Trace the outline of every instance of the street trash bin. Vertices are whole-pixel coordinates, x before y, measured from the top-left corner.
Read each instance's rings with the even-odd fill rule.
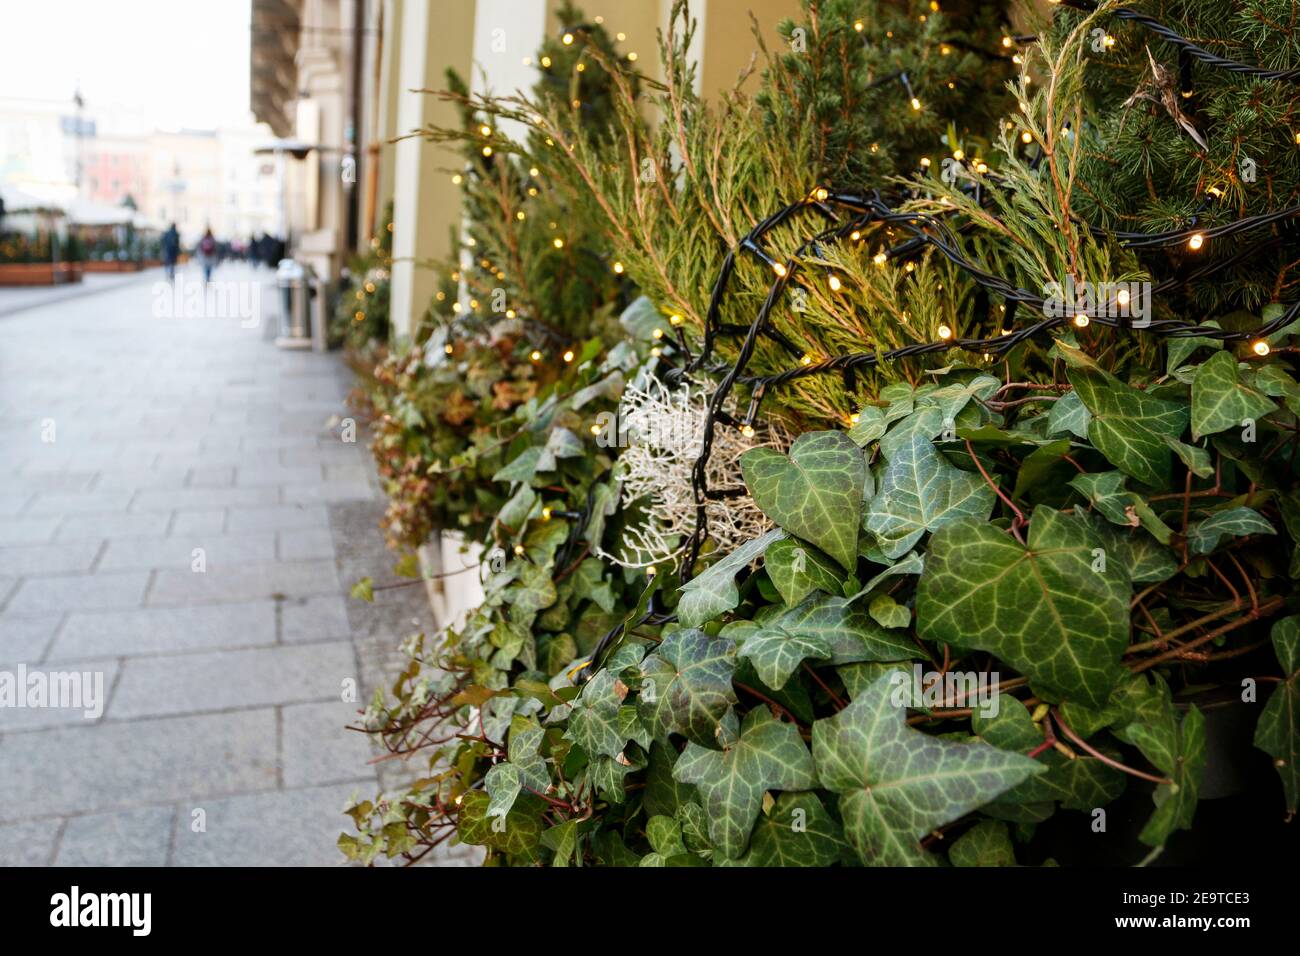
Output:
[[[280,259],[277,270],[277,284],[281,292],[280,334],[276,339],[276,346],[288,349],[309,349],[312,343],[309,327],[309,314],[313,275],[311,268],[292,259]]]

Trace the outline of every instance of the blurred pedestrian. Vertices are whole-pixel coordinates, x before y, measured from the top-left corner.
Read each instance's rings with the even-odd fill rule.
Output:
[[[198,254],[203,273],[203,280],[205,284],[210,281],[213,269],[217,260],[218,245],[210,227],[205,232],[198,245]]]
[[[180,253],[180,238],[175,223],[172,223],[161,237],[161,250],[167,281],[174,281],[176,264]]]

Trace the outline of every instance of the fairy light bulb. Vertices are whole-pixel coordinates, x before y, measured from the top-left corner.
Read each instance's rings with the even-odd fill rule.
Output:
[[[1117,294],[1117,301],[1120,306],[1127,307],[1130,301],[1130,292],[1126,289],[1120,289]]]
[[[744,424],[740,429],[743,436],[747,438],[752,438],[755,434],[755,430],[751,424]]]
[[[657,358],[662,354],[662,350],[659,346],[654,346],[650,351],[651,356]]]
[[[618,261],[614,262],[612,267],[613,271],[617,274],[622,274],[624,271],[624,267],[622,263]]]
[[[513,549],[516,556],[523,556],[525,552],[525,547],[521,544],[516,544]]]
[[[857,425],[860,421],[860,413],[852,413],[849,417],[850,424]]]
[[[458,173],[451,177],[453,184],[460,185],[463,181],[463,176]]]
[[[627,55],[627,59],[631,62],[635,62],[638,58],[637,53],[633,52],[629,52]]]
[[[938,335],[940,339],[945,341],[950,340],[953,334],[951,328],[945,324],[941,324],[938,328]]]
[[[850,239],[855,242],[860,240],[861,236],[861,232],[854,230],[850,235]]]
[[[652,336],[657,340],[663,338],[664,332],[663,328],[655,328],[652,332]]]
[[[1031,133],[1027,131],[1021,133],[1021,141],[1026,144],[1033,142],[1033,137]]]
[[[878,252],[873,258],[873,262],[878,266],[883,267],[886,263],[888,259],[887,255],[883,252]]]
[[[680,326],[683,321],[683,317],[679,314],[672,314],[669,320],[671,325],[676,326]]]
[[[778,277],[785,277],[787,274],[787,269],[782,263],[773,263],[773,270]]]
[[[543,520],[551,521],[552,513],[552,509],[548,506],[544,506],[542,510],[542,514]]]
[[[530,177],[537,178],[539,175],[539,171],[537,167],[530,167],[529,171]]]
[[[842,283],[838,276],[832,274],[829,278],[828,283],[832,291],[838,291],[841,289]]]
[[[813,194],[817,201],[825,201],[829,196],[829,191],[824,187],[818,187]]]
[[[585,64],[579,63],[576,67],[576,71],[581,73],[585,71]]]
[[[575,356],[573,350],[566,350],[563,356],[563,361],[566,363],[571,363],[574,359]]]
[[[652,577],[656,576],[657,572],[657,568],[653,565],[646,568],[646,573],[647,577]]]
[[[549,68],[552,64],[552,59],[548,56],[543,56],[541,59],[541,65],[545,68]]]
[[[454,353],[454,347],[451,343],[447,343],[444,347],[445,354],[450,355]]]
[[[597,424],[592,424],[589,429],[592,435],[599,435],[601,431],[601,426]]]
[[[1086,327],[1091,323],[1089,318],[1085,313],[1080,313],[1075,316],[1073,321],[1075,326],[1081,329]]]
[[[481,151],[484,157],[489,157],[493,154],[493,150],[491,146],[484,146]]]
[[[536,363],[540,361],[542,357],[542,353],[538,350],[533,350],[530,354],[530,360]]]
[[[1201,249],[1204,244],[1205,238],[1201,233],[1196,233],[1188,238],[1188,247],[1194,251]]]
[[[485,137],[492,135],[492,128],[488,125],[485,124],[480,127],[480,133]]]
[[[915,111],[921,111],[921,102],[918,97],[913,96],[910,100],[911,108]]]
[[[519,221],[523,221],[526,219],[526,215],[524,211],[521,210],[516,213],[516,219]]]
[[[364,320],[366,314],[362,311],[357,311],[354,316],[354,320],[359,322]]]
[[[1011,36],[1003,36],[1001,41],[1004,48],[1011,48],[1014,42]]]
[[[564,240],[558,237],[553,240],[553,244],[554,248],[558,249],[562,249],[564,245]]]
[[[574,41],[574,37],[572,33],[565,33],[562,38],[563,45],[571,45]]]
[[[964,151],[959,148],[953,151],[953,158],[958,161],[962,161],[965,157]]]
[[[801,358],[801,364],[804,366],[808,366],[812,364],[813,358],[810,354],[805,353]]]
[[[931,165],[931,161],[929,157],[922,157],[920,160],[920,164],[922,168],[928,169]]]
[[[854,24],[854,31],[861,33],[865,28],[865,23],[861,20],[857,20]]]
[[[977,172],[982,174],[987,172],[989,168],[987,164],[979,160],[976,165]]]
[[[1253,352],[1260,357],[1265,357],[1270,353],[1271,349],[1267,341],[1261,339],[1255,341],[1251,347]]]

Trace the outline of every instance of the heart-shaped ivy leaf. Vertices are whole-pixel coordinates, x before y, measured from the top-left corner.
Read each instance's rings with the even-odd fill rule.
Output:
[[[1126,385],[1104,371],[1088,368],[1070,368],[1067,376],[1092,417],[1088,425],[1088,438],[1107,460],[1127,474],[1146,484],[1164,486],[1169,482],[1171,452],[1167,439],[1179,439],[1188,425],[1188,408],[1182,404],[1158,398]]]
[[[779,529],[773,529],[760,537],[749,541],[683,585],[680,590],[681,595],[677,608],[678,621],[685,627],[697,627],[734,608],[740,599],[735,577],[738,572],[763,555],[769,546],[785,537],[785,533]]]
[[[793,443],[788,457],[770,448],[758,448],[747,451],[741,458],[742,473],[751,495],[765,514],[783,529],[816,545],[850,571],[856,563],[858,524],[867,467],[861,449],[845,434],[833,430],[801,434]]]
[[[813,727],[813,757],[822,786],[840,795],[840,810],[846,835],[866,865],[934,865],[934,859],[920,847],[919,840],[929,832],[985,804],[1033,774],[1041,772],[1044,767],[1025,756],[996,749],[981,741],[950,742],[907,727],[904,708],[894,702],[897,677],[885,673],[836,716],[817,721]]]
[[[738,858],[744,851],[767,790],[806,790],[816,786],[813,761],[795,726],[779,721],[764,707],[750,710],[742,725],[739,736],[730,746],[720,751],[688,744],[674,766],[674,778],[681,782],[695,785],[702,799],[707,817],[709,838],[718,854],[727,859]]]
[[[1230,351],[1219,351],[1198,368],[1192,384],[1191,417],[1193,438],[1197,440],[1204,436],[1240,426],[1247,420],[1257,419],[1275,410],[1277,406],[1262,394],[1240,382],[1237,359]]]
[[[946,526],[934,535],[917,591],[918,632],[923,638],[991,652],[1030,677],[1039,690],[1101,707],[1120,676],[1119,660],[1128,642],[1130,584],[1122,560],[1106,560],[1100,539],[1082,523],[1043,505],[1033,510],[1027,546],[992,525],[968,519]]]
[[[788,538],[773,543],[767,550],[764,559],[764,566],[771,580],[787,606],[795,606],[814,591],[822,591],[829,594],[841,593],[843,571],[824,552],[800,540]]]
[[[1300,794],[1300,616],[1290,616],[1275,623],[1271,631],[1271,638],[1284,679],[1276,686],[1257,722],[1253,744],[1270,755],[1282,780],[1288,814],[1295,815]]]
[[[737,698],[730,682],[736,661],[735,644],[730,640],[710,637],[700,630],[685,629],[673,632],[640,664],[643,680],[638,696],[638,715],[653,737],[662,740],[670,733],[678,733],[707,748],[721,748],[734,731],[734,716],[730,711]]]

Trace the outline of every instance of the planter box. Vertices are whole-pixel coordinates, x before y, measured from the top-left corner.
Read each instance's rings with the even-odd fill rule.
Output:
[[[118,261],[114,260],[102,261],[89,260],[83,263],[85,273],[127,273],[140,271],[144,267],[141,263],[133,261]]]
[[[0,286],[32,286],[55,285],[81,281],[83,273],[82,263],[0,263]]]

